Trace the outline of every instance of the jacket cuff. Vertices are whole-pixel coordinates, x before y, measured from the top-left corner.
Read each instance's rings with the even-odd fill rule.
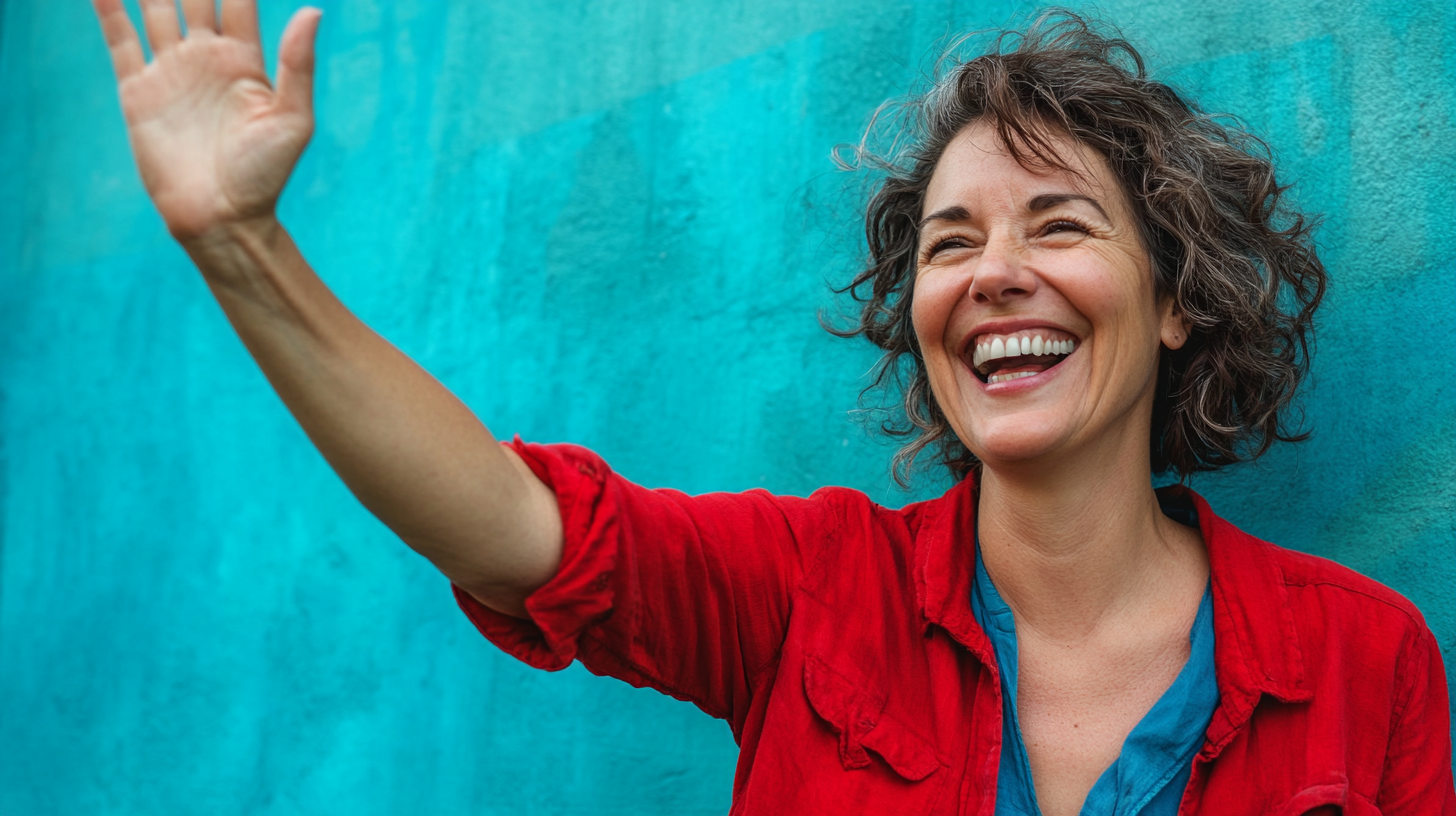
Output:
[[[523,443],[518,435],[509,445],[556,495],[563,527],[564,547],[560,568],[549,581],[526,598],[525,606],[529,619],[521,619],[492,610],[460,588],[452,585],[457,602],[476,628],[497,647],[533,667],[554,671],[567,667],[577,656],[583,631],[604,621],[612,615],[614,598],[611,578],[617,559],[616,513],[606,486],[609,469],[599,457],[584,448],[572,445],[540,445]]]

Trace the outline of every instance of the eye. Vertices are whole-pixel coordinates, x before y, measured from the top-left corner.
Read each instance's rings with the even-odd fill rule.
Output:
[[[1059,219],[1049,223],[1043,228],[1043,232],[1048,234],[1057,232],[1072,231],[1084,233],[1088,231],[1085,226],[1077,222],[1066,219]]]
[[[922,252],[922,261],[932,258],[941,252],[947,250],[972,247],[972,243],[966,238],[959,236],[947,236],[933,243],[926,249]]]
[[[1085,234],[1089,232],[1089,228],[1079,222],[1064,218],[1060,218],[1047,223],[1042,229],[1043,235],[1050,235],[1060,233],[1080,233]]]

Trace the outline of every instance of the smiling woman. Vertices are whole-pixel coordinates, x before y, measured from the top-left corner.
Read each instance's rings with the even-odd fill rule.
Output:
[[[757,492],[695,496],[634,486],[581,447],[498,442],[465,405],[346,310],[313,272],[276,217],[276,200],[313,130],[312,83],[317,10],[300,11],[283,35],[277,85],[267,80],[252,0],[181,0],[142,0],[151,63],[120,0],[94,0],[114,62],[133,151],[148,192],[269,380],[322,453],[361,502],[452,580],[459,604],[482,633],[513,656],[547,670],[580,661],[591,670],[682,698],[729,722],[741,746],[733,813],[1070,814],[1455,814],[1446,683],[1439,648],[1416,608],[1398,594],[1331,562],[1277,548],[1235,529],[1185,486],[1153,490],[1153,472],[1188,474],[1256,456],[1290,434],[1283,422],[1307,363],[1307,337],[1325,282],[1304,218],[1285,209],[1270,161],[1258,143],[1147,76],[1135,49],[1069,12],[1052,14],[969,62],[951,64],[900,124],[913,148],[880,164],[888,173],[866,212],[870,265],[849,287],[864,303],[855,334],[885,349],[882,383],[903,383],[908,439],[901,466],[932,445],[959,481],[941,497],[892,511],[842,487],[798,499]]]
[[[953,145],[973,123],[994,131],[994,143],[1024,171],[1060,171],[1065,191],[1040,194],[1023,203],[1042,229],[1089,234],[1089,217],[1105,230],[1114,223],[1105,202],[1120,206],[1117,223],[1135,245],[1160,307],[1172,309],[1184,324],[1176,341],[1163,338],[1150,453],[1153,472],[1171,469],[1184,475],[1259,457],[1276,441],[1306,438],[1286,428],[1287,414],[1307,366],[1312,317],[1324,293],[1326,277],[1310,237],[1318,220],[1287,208],[1266,146],[1223,116],[1206,114],[1167,85],[1148,79],[1141,57],[1127,41],[1100,35],[1080,18],[1049,16],[1021,36],[1014,49],[958,64],[888,122],[899,144],[907,131],[917,136],[899,155],[880,158],[861,148],[858,159],[891,171],[869,207],[867,227],[874,262],[845,291],[868,290],[860,324],[848,336],[863,334],[888,352],[880,369],[882,382],[907,365],[910,386],[904,389],[911,441],[898,462],[906,466],[925,448],[938,448],[941,461],[962,476],[976,464],[926,386],[911,324],[915,275],[938,246],[929,225],[964,225],[971,211],[954,204],[939,210],[926,198],[944,161],[964,162],[965,146]],[[1098,196],[1073,192],[1097,184]]]

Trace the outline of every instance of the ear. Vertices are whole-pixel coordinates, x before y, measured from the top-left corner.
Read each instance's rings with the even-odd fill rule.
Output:
[[[1176,350],[1185,345],[1189,338],[1191,331],[1191,324],[1182,313],[1178,311],[1173,298],[1165,297],[1161,304],[1160,338],[1162,345],[1171,350]]]

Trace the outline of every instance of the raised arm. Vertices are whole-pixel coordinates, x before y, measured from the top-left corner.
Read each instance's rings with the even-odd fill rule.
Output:
[[[171,232],[190,255],[240,337],[282,399],[326,459],[365,506],[458,585],[490,607],[511,615],[524,615],[524,598],[555,574],[562,554],[562,531],[554,495],[515,454],[502,448],[479,420],[435,379],[356,318],[315,275],[275,216],[276,200],[312,133],[313,43],[321,12],[306,8],[296,13],[282,36],[276,88],[265,73],[254,0],[222,0],[220,19],[212,0],[181,0],[188,34],[183,38],[173,0],[142,0],[143,19],[155,59],[147,64],[136,31],[120,0],[93,0],[114,64],[130,141],[144,185]]]

